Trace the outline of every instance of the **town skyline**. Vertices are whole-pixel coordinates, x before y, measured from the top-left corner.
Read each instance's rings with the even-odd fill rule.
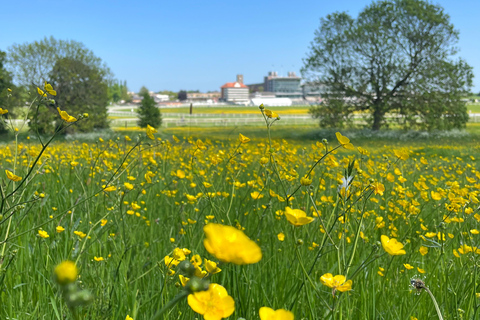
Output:
[[[87,0],[82,2],[67,1],[49,4],[46,15],[55,19],[46,20],[44,15],[38,13],[38,3],[33,1],[15,2],[5,2],[0,13],[0,26],[5,31],[0,38],[0,50],[6,51],[14,44],[28,43],[52,36],[58,39],[80,41],[104,61],[118,80],[126,80],[130,91],[138,92],[142,86],[155,90],[168,90],[176,92],[186,90],[215,91],[225,82],[233,81],[236,74],[243,74],[247,83],[258,83],[271,71],[276,71],[280,76],[292,71],[299,75],[315,31],[320,26],[320,19],[336,11],[346,11],[354,17],[366,6],[370,4],[369,0],[347,0],[332,2],[307,0],[299,3],[289,1],[265,2],[246,1],[226,4],[219,1],[210,1],[202,3],[191,1],[161,3],[140,0],[134,7],[130,2],[120,0],[114,4]],[[476,32],[480,26],[477,15],[480,10],[480,2],[469,0],[450,1],[438,0],[438,4],[450,15],[451,21],[460,34],[458,57],[465,59],[473,68],[474,74],[480,74],[480,46]],[[480,77],[475,77],[472,92],[480,92]]]

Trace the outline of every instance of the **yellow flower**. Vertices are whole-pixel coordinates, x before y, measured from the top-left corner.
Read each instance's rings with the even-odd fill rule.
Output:
[[[56,279],[57,282],[61,285],[65,285],[71,283],[73,283],[76,279],[78,275],[78,270],[74,262],[70,261],[66,260],[68,261],[64,261],[55,267],[54,272]]]
[[[407,160],[409,157],[409,153],[407,149],[402,149],[400,150],[394,150],[394,153],[396,157],[402,160]]]
[[[285,237],[284,233],[282,232],[278,234],[277,233],[277,237],[279,241],[284,241]]]
[[[230,316],[235,311],[235,303],[232,297],[228,295],[227,291],[223,286],[216,284],[210,284],[208,290],[196,292],[188,296],[188,303],[192,310],[203,315],[205,320],[219,320]]]
[[[341,134],[340,132],[336,132],[336,136],[338,141],[345,149],[354,150],[354,148],[353,144],[351,144],[349,139]]]
[[[184,287],[190,279],[191,278],[184,277],[184,276],[180,274],[179,277],[181,285]]]
[[[425,270],[418,267],[417,268],[418,272],[423,273],[421,274],[425,273]]]
[[[44,89],[45,87],[45,89],[50,95],[55,96],[57,95],[56,91],[55,91],[51,85],[52,84],[47,83],[47,81],[45,81]]]
[[[305,176],[301,178],[300,181],[301,185],[304,186],[308,186],[312,183],[312,179],[306,176]]]
[[[274,310],[268,307],[261,307],[259,311],[259,315],[261,320],[294,320],[294,315],[292,312],[282,309]]]
[[[206,259],[205,260],[205,268],[209,274],[215,274],[221,272],[221,269],[217,267],[217,263],[214,262],[210,260]]]
[[[153,127],[147,124],[147,126],[146,133],[148,137],[152,140],[155,140],[155,138],[153,134],[157,132],[157,130]]]
[[[18,181],[22,180],[22,177],[16,175],[12,172],[8,170],[5,170],[8,180],[9,179],[15,182],[19,182]]]
[[[177,170],[175,176],[176,174],[177,178],[181,179],[185,178],[186,175],[184,171],[179,169]]]
[[[277,114],[274,112],[268,109],[265,109],[264,111],[266,116],[269,118],[277,118],[279,117],[278,114]]]
[[[56,228],[56,232],[59,233],[63,232],[65,229],[61,226],[57,226]]]
[[[85,238],[86,236],[87,235],[83,232],[79,231],[74,231],[74,234],[80,237],[81,238]]]
[[[224,262],[230,262],[239,265],[256,263],[262,259],[262,253],[260,247],[255,242],[251,240],[240,230],[234,227],[221,225],[222,224],[209,223],[203,228],[206,236],[204,240],[204,245],[207,251],[218,259]]]
[[[383,184],[378,182],[376,182],[372,184],[372,187],[374,191],[375,196],[376,195],[383,195],[385,188]]]
[[[39,95],[43,97],[47,97],[47,94],[42,90],[38,87],[37,86],[37,91]]]
[[[409,264],[403,264],[406,269],[409,270],[413,269],[414,267]]]
[[[387,253],[393,256],[398,255],[402,255],[406,254],[406,251],[402,248],[404,248],[403,244],[397,241],[395,238],[391,238],[391,239],[387,236],[382,234],[381,238],[381,242],[384,249]]]
[[[63,120],[70,123],[73,122],[77,121],[77,119],[75,117],[71,116],[65,111],[60,110],[60,109],[58,106],[57,109],[60,115]]]
[[[246,143],[250,141],[250,138],[247,137],[240,133],[239,134],[239,139],[242,144],[245,143]]]
[[[345,276],[341,275],[338,275],[334,276],[330,273],[328,273],[321,276],[320,280],[322,284],[333,289],[331,293],[335,294],[335,291],[345,292],[351,290],[352,282],[352,280],[348,280],[347,282]]]
[[[255,191],[250,194],[252,198],[256,200],[260,199],[264,197],[264,195],[259,193],[258,191]]]
[[[38,233],[40,237],[44,238],[48,238],[49,236],[47,232],[43,230],[38,230]]]
[[[109,186],[107,187],[103,186],[104,189],[102,190],[106,192],[111,192],[116,190],[116,187],[114,186]]]
[[[98,262],[103,261],[104,261],[104,258],[102,257],[98,257],[94,256],[94,260]]]
[[[8,113],[8,110],[0,108],[0,115],[2,115]]]
[[[442,199],[442,195],[439,193],[432,190],[431,193],[431,195],[432,199],[438,201]]]
[[[126,189],[131,190],[133,190],[134,186],[131,184],[127,182],[125,182],[124,185],[126,188]]]
[[[419,250],[420,254],[423,256],[427,254],[428,252],[428,248],[423,246],[421,246]]]
[[[128,315],[127,315],[125,319],[126,320],[135,320],[133,318]]]
[[[357,147],[357,151],[358,150],[360,154],[367,156],[369,156],[370,152],[365,149],[364,149],[361,147]]]
[[[287,219],[292,225],[297,226],[302,226],[311,223],[314,219],[315,218],[309,217],[308,217],[304,211],[299,209],[291,209],[290,207],[286,207],[285,211],[285,215]]]

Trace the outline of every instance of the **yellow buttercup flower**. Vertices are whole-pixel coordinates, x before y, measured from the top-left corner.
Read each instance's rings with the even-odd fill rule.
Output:
[[[55,277],[57,282],[62,285],[67,285],[65,284],[73,283],[77,278],[78,274],[78,270],[74,262],[70,261],[66,260],[68,261],[64,261],[55,267],[54,272]]]
[[[50,95],[55,96],[57,95],[56,91],[55,91],[51,85],[52,84],[50,84],[45,81],[44,89],[45,87],[45,89]]]
[[[391,239],[387,236],[382,234],[381,238],[381,242],[384,249],[387,253],[393,256],[398,255],[402,255],[406,254],[406,251],[402,248],[404,248],[403,244],[397,241],[395,238],[391,238]]]
[[[116,190],[116,187],[114,186],[107,186],[109,187],[103,186],[104,189],[102,190],[106,192],[111,192]]]
[[[297,226],[302,226],[310,223],[315,219],[312,217],[308,217],[304,211],[299,209],[291,209],[290,207],[286,207],[285,210],[285,215],[287,219],[292,225]]]
[[[407,149],[401,149],[399,150],[394,150],[394,153],[396,157],[402,160],[407,160],[409,157],[409,153]]]
[[[188,303],[192,310],[203,315],[205,320],[220,320],[230,316],[235,311],[235,303],[232,297],[228,295],[227,291],[223,286],[216,284],[210,284],[208,290],[196,292],[188,296]]]
[[[342,275],[338,275],[334,276],[330,273],[328,273],[321,276],[320,280],[322,284],[328,287],[332,288],[332,293],[334,296],[336,291],[345,292],[351,290],[352,282],[352,280],[350,280],[346,281],[346,277]]]
[[[207,259],[205,259],[205,268],[209,274],[215,274],[221,272],[221,269],[217,267],[217,263],[213,261],[211,261]]]
[[[47,232],[43,230],[38,230],[38,233],[40,237],[44,238],[48,238],[49,236]]]
[[[125,188],[129,190],[133,190],[134,186],[131,184],[127,182],[124,183]]]
[[[61,226],[57,226],[56,228],[56,232],[59,233],[63,232],[65,229]]]
[[[278,114],[268,109],[265,109],[264,111],[266,116],[269,118],[277,118],[279,117]]]
[[[0,115],[2,115],[8,113],[8,110],[0,108]]]
[[[98,262],[103,261],[104,261],[104,258],[102,257],[98,257],[94,256],[94,260]]]
[[[60,115],[63,120],[70,123],[73,122],[77,121],[78,120],[74,117],[69,115],[66,111],[62,111],[58,106],[57,109]]]
[[[218,259],[224,262],[230,262],[238,265],[251,264],[256,263],[262,259],[262,253],[260,247],[255,242],[251,240],[240,230],[235,227],[212,223],[208,223],[204,228],[204,230],[206,237],[204,240],[204,245],[207,251]]]
[[[15,182],[19,182],[18,181],[22,180],[22,177],[16,175],[12,172],[8,170],[5,170],[8,180],[9,179]]]
[[[128,315],[127,315],[125,319],[126,320],[135,320],[133,318]]]
[[[431,193],[431,195],[432,199],[438,201],[442,199],[442,195],[439,193],[432,190]]]
[[[250,141],[250,138],[247,137],[240,133],[239,134],[239,139],[242,144],[245,143],[246,143]]]
[[[349,138],[348,138],[344,136],[339,132],[336,132],[336,136],[339,143],[346,149],[350,150],[354,150],[354,147],[352,143],[351,145]]]
[[[371,185],[371,186],[373,189],[375,195],[383,195],[385,188],[383,184],[379,182],[376,182]]]
[[[268,307],[261,307],[259,311],[259,315],[261,320],[294,320],[294,315],[292,312],[282,309],[274,310]]]
[[[157,132],[157,130],[153,127],[147,124],[146,133],[148,137],[152,140],[155,140],[155,138],[153,134]]]
[[[42,90],[38,87],[37,86],[37,91],[39,95],[43,97],[47,97],[47,94]]]

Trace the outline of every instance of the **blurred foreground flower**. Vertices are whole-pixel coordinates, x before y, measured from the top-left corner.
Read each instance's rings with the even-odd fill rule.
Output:
[[[405,255],[406,251],[403,249],[404,247],[402,243],[398,242],[395,238],[391,238],[391,239],[387,236],[382,234],[381,238],[381,242],[384,249],[387,253],[393,256],[398,255]]]
[[[259,315],[261,320],[294,320],[294,316],[292,312],[282,309],[274,310],[268,307],[261,307],[259,311]]]
[[[225,226],[220,224],[210,223],[203,228],[206,236],[204,240],[204,245],[207,251],[218,259],[224,262],[230,262],[238,265],[251,264],[256,263],[262,259],[262,253],[260,247],[255,242],[251,240],[241,231],[231,226]]]
[[[232,297],[228,295],[227,291],[223,286],[216,284],[210,284],[207,291],[201,291],[188,295],[188,305],[196,312],[203,315],[205,320],[219,320],[230,316],[235,311],[235,303]]]
[[[75,282],[76,279],[78,275],[78,270],[74,262],[67,260],[61,263],[55,267],[54,272],[55,278],[56,276],[56,280],[60,285],[64,285]]]

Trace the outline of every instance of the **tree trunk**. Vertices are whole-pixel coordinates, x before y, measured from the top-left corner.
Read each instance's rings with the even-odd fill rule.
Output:
[[[383,120],[384,120],[385,112],[382,111],[382,107],[381,103],[375,102],[373,106],[374,110],[373,115],[373,119],[372,130],[378,131],[379,130],[380,130]]]

